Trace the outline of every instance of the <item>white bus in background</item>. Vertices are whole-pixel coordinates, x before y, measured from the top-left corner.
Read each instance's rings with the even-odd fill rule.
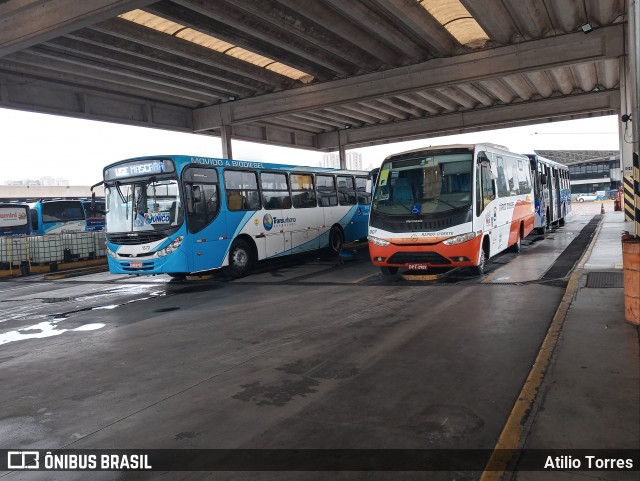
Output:
[[[571,211],[571,200],[570,177],[568,166],[534,154],[529,154],[530,163],[533,179],[535,202],[535,221],[534,226],[539,233],[544,235],[546,231],[551,225],[564,226],[566,217]]]

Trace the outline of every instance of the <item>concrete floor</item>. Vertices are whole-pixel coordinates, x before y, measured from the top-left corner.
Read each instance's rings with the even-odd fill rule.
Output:
[[[101,274],[51,281],[34,278],[0,283],[0,301],[4,307],[0,319],[0,448],[84,449],[88,448],[175,449],[198,448],[442,449],[493,448],[538,352],[539,347],[564,292],[564,287],[535,282],[586,223],[580,216],[545,239],[527,239],[521,255],[508,254],[494,259],[483,282],[463,277],[445,282],[413,282],[385,279],[360,254],[338,261],[308,259],[294,264],[271,266],[238,282],[215,279],[169,284],[165,278],[131,278]],[[479,471],[429,473],[305,473],[296,472],[168,473],[8,473],[0,479],[235,479],[479,479]]]

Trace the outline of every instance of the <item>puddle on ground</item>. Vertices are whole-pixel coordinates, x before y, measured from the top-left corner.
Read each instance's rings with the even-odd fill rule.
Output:
[[[91,331],[103,328],[106,324],[98,323],[87,324],[71,329],[63,329],[58,326],[59,322],[64,319],[57,320],[53,320],[39,323],[35,325],[29,326],[16,330],[0,334],[0,345],[23,340],[44,338],[57,336],[66,332],[83,331]]]

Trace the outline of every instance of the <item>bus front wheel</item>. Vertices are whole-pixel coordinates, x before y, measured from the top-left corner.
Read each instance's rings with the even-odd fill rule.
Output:
[[[241,239],[236,239],[232,244],[229,253],[229,264],[225,270],[230,277],[237,278],[243,277],[249,274],[253,263],[253,253],[247,242]]]
[[[386,276],[395,276],[398,272],[399,268],[396,266],[381,266],[380,269],[383,275]]]
[[[172,279],[174,281],[182,281],[186,280],[187,274],[183,273],[168,273],[168,274]]]
[[[486,262],[486,254],[484,246],[483,246],[480,251],[478,265],[475,266],[471,268],[472,273],[477,276],[481,276],[484,274]]]

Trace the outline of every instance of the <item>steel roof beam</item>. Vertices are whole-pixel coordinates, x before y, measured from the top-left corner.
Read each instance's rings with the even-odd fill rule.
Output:
[[[61,83],[50,79],[59,77],[55,73],[47,75],[46,79],[35,76],[15,73],[17,68],[3,58],[0,62],[0,107],[75,117],[93,120],[108,121],[124,124],[167,129],[175,131],[193,132],[191,109],[159,100],[145,100],[135,95],[110,94],[98,89],[105,89],[106,82],[96,81],[91,88],[72,86],[71,82]],[[2,71],[7,64],[14,73],[9,74]],[[17,66],[28,70],[30,66]],[[126,92],[128,87],[124,86],[121,92]],[[69,75],[60,73],[61,78]]]
[[[15,0],[8,2],[0,2],[0,57],[4,56],[107,19],[133,9],[143,7],[156,0],[59,0],[39,1]]]
[[[149,6],[145,10],[162,17],[190,27],[248,50],[270,58],[309,74],[320,80],[327,80],[335,78],[335,72],[345,75],[352,74],[357,70],[356,66],[325,51],[318,46],[303,41],[288,34],[277,27],[266,24],[263,19],[238,10],[238,8],[223,2],[207,2],[199,0],[177,0],[173,2],[162,1]]]
[[[194,111],[194,123],[196,130],[207,130],[221,126],[221,108],[225,111],[225,117],[231,124],[249,122],[314,109],[318,109],[371,100],[421,90],[443,87],[547,69],[614,58],[624,55],[623,40],[623,24],[596,29],[588,35],[580,33],[566,35],[560,38],[548,38],[446,58],[433,59],[421,64],[339,80],[301,87],[260,97],[241,100],[212,108],[207,107]]]
[[[528,102],[430,117],[342,131],[341,144],[351,148],[375,145],[389,142],[385,139],[392,138],[397,141],[408,140],[475,131],[534,124],[542,121],[571,119],[597,115],[612,115],[620,109],[620,94],[618,90],[611,90]],[[329,132],[318,135],[318,149],[323,150],[336,150],[338,145],[338,132]]]
[[[88,40],[94,38],[90,32],[98,32],[112,36],[123,42],[127,42],[137,45],[140,49],[149,48],[162,51],[224,71],[227,76],[231,78],[235,75],[258,81],[262,83],[284,88],[293,86],[295,81],[276,73],[217,51],[212,50],[182,39],[159,32],[143,26],[138,25],[123,19],[116,18],[91,26],[91,30],[85,29],[71,34]],[[101,41],[97,37],[95,41]]]

